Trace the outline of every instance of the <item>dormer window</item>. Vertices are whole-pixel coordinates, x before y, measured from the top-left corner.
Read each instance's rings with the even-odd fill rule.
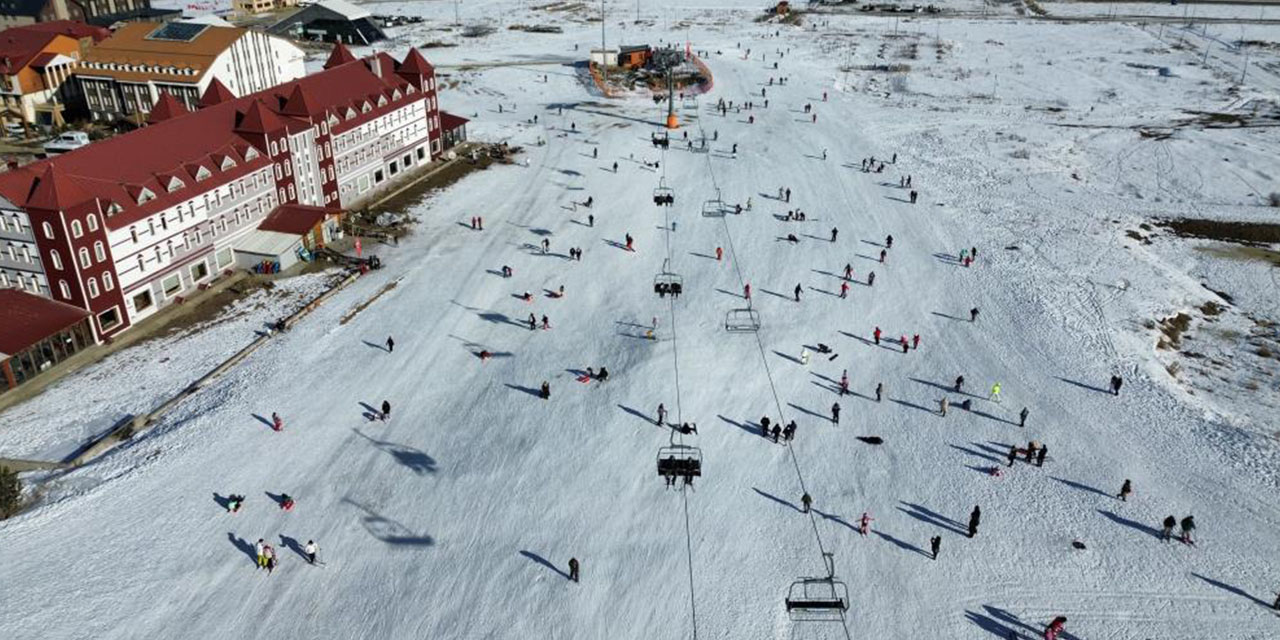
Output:
[[[235,161],[229,156],[224,156],[221,163],[220,168],[221,170],[226,171],[233,167],[237,166]]]
[[[380,94],[377,101],[377,105],[380,107],[385,106],[388,102],[385,96],[381,95]]]
[[[196,172],[195,178],[198,182],[206,179],[212,175],[210,171],[204,166],[199,166]]]
[[[120,212],[124,209],[116,202],[111,202],[107,208],[107,212],[108,216],[112,216]]]
[[[186,185],[182,181],[175,177],[170,177],[166,185],[167,192],[173,192],[185,186]]]
[[[395,100],[399,100],[402,96],[401,91],[400,93],[399,89],[394,89],[392,95],[392,99]]]
[[[346,110],[345,117],[349,120],[355,118],[357,114],[353,108],[348,107],[347,112]]]
[[[245,161],[250,161],[259,157],[259,154],[254,147],[248,147],[244,154]]]
[[[137,203],[140,205],[144,204],[156,198],[154,193],[149,189],[144,187],[141,188],[137,197]]]
[[[362,113],[367,113],[372,110],[372,107],[368,101],[362,103],[362,107],[361,109]]]

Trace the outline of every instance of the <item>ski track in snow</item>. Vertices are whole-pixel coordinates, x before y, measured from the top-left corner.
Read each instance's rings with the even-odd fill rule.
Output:
[[[1166,101],[1186,90],[1188,109],[1226,102],[1198,85],[1175,88],[1146,75],[1112,79],[1091,69],[1100,59],[1197,58],[1194,52],[1139,53],[1157,39],[1148,27],[981,20],[904,21],[902,38],[889,38],[895,18],[833,17],[825,30],[854,32],[852,54],[798,29],[753,24],[753,3],[684,4],[663,19],[687,20],[695,49],[710,49],[716,88],[681,118],[690,134],[719,132],[709,155],[685,152],[678,132],[664,154],[647,141],[665,110],[642,98],[613,102],[589,95],[572,69],[555,65],[457,70],[458,62],[561,56],[598,35],[598,24],[566,19],[564,35],[506,32],[425,53],[459,86],[441,93],[441,107],[471,117],[470,137],[524,145],[531,166],[494,166],[412,207],[422,224],[401,246],[374,248],[386,262],[169,415],[159,426],[87,466],[65,474],[34,474],[47,498],[36,508],[0,525],[4,594],[0,638],[608,638],[691,637],[690,569],[700,635],[717,638],[840,638],[840,624],[791,623],[781,602],[792,579],[823,574],[816,530],[852,596],[845,622],[851,637],[1036,637],[1054,615],[1068,615],[1068,639],[1276,638],[1274,559],[1280,555],[1276,452],[1234,394],[1212,399],[1169,380],[1140,321],[1208,299],[1186,258],[1167,247],[1141,247],[1121,235],[1150,214],[1195,213],[1203,200],[1226,203],[1203,215],[1249,211],[1228,171],[1279,172],[1274,134],[1260,130],[1229,168],[1190,161],[1201,145],[1230,148],[1195,132],[1164,142],[1135,142],[1136,134],[1052,127],[1057,116],[1023,108],[1058,101],[1088,121],[1171,118]],[[78,426],[137,411],[249,339],[258,319],[211,330],[212,347],[196,334],[136,347],[62,381],[33,401],[5,412],[4,451],[54,451],[79,438],[41,431],[43,417]],[[655,453],[671,436],[652,421],[658,403],[676,407],[673,361],[680,369],[680,418],[697,423],[705,474],[687,496],[692,564],[688,562],[682,501],[654,475]],[[879,42],[899,44],[918,41],[925,61],[886,99],[863,90],[874,75],[836,71],[841,63],[874,64]],[[743,305],[740,272],[765,323],[758,337],[724,332],[725,312]],[[651,294],[668,242],[686,293],[671,307]],[[999,479],[985,471],[1034,438],[1050,447],[1043,469],[1019,461]],[[1196,515],[1198,546],[1157,541],[1160,519]],[[757,100],[769,76],[784,73],[788,85],[769,87],[770,108],[718,116],[714,100]],[[714,178],[728,203],[754,202],[752,211],[720,220],[699,215]],[[483,2],[464,11],[533,23],[558,19],[511,3]],[[757,435],[760,416],[800,424],[791,452]],[[452,7],[380,1],[371,10],[452,20]],[[252,544],[261,537],[277,548],[282,566],[270,577],[253,569]],[[611,40],[655,42],[669,33],[659,24],[618,26]],[[147,377],[104,386],[114,362],[137,362]],[[871,344],[873,326],[893,339],[921,334],[918,352]],[[146,366],[157,350],[173,351],[187,378]],[[798,364],[801,345],[831,344],[840,357]],[[757,54],[791,46],[778,71],[735,48],[739,41]],[[658,210],[649,198],[661,175],[675,191],[675,207]],[[428,24],[385,45],[396,54],[431,37]],[[802,516],[793,453],[814,501],[815,517]],[[836,296],[846,262],[860,283],[875,270],[875,287],[852,283],[847,301]],[[968,270],[940,257],[973,245],[981,258]],[[343,326],[346,313],[397,278],[400,284]],[[1234,283],[1269,282],[1272,270],[1236,268]],[[899,158],[881,174],[859,172],[861,157]],[[248,497],[241,513],[227,515],[215,500],[235,492]],[[963,527],[975,503],[984,511],[979,536],[967,540]],[[577,383],[578,370],[606,365],[609,382]],[[325,568],[306,567],[300,548],[316,539]],[[896,180],[911,173],[921,202],[910,206]],[[932,66],[934,28],[955,48]],[[1126,378],[1119,398],[1098,390],[1115,371]],[[998,100],[990,100],[986,62],[1002,76]],[[394,410],[386,423],[364,417],[387,398]],[[832,390],[847,367],[854,395],[837,398]],[[1056,66],[1031,70],[1057,45],[1066,52]],[[550,332],[523,327],[529,313],[550,318]],[[582,560],[582,583],[567,582],[568,557]],[[257,418],[276,411],[286,422],[278,434]],[[875,519],[865,539],[853,524],[865,510]],[[271,495],[289,492],[298,504],[280,512]],[[1129,503],[1113,498],[1126,477],[1135,484]],[[885,265],[876,261],[886,234],[895,237]],[[939,559],[926,557],[931,536],[943,536]],[[834,400],[843,406],[839,427],[825,419]],[[774,219],[799,206],[809,222]],[[1004,386],[1001,404],[985,399],[993,382]],[[1124,95],[1118,104],[1097,97],[1111,86]],[[483,233],[457,223],[481,214]],[[1089,56],[1077,39],[1111,48]],[[656,315],[659,340],[640,337]],[[944,394],[952,400],[945,420],[935,410]],[[966,394],[948,391],[962,373]],[[785,184],[791,204],[771,197]],[[760,347],[781,403],[775,404]],[[618,248],[630,232],[637,251]],[[666,239],[665,214],[679,225]],[[535,397],[546,379],[552,399]],[[817,124],[799,110],[813,103]],[[564,300],[544,295],[564,284]]]

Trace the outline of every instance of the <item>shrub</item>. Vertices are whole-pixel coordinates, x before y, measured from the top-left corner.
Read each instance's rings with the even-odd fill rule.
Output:
[[[21,483],[16,472],[11,471],[8,467],[0,467],[0,519],[6,519],[17,513],[21,506]]]

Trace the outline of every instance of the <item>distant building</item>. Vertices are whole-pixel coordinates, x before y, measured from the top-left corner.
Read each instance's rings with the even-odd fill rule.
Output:
[[[41,257],[27,212],[0,196],[0,289],[16,288],[33,294],[49,296],[50,292]]]
[[[449,113],[442,111],[440,114],[443,148],[448,149],[453,147],[467,140],[466,124],[469,120],[465,118]]]
[[[80,66],[75,75],[86,109],[94,120],[132,119],[140,122],[163,92],[171,95],[189,110],[198,106],[200,98],[215,79],[237,96],[258,91],[305,76],[304,53],[297,46],[281,38],[242,28],[212,26],[198,23],[173,22],[169,23],[134,23],[123,26],[93,49]]]
[[[107,28],[70,20],[58,20],[54,21],[34,23],[20,27],[24,30],[34,32],[49,32],[74,38],[80,43],[82,58],[93,45],[111,36],[111,31]]]
[[[344,0],[318,0],[279,21],[267,29],[270,33],[298,39],[314,40],[359,45],[366,45],[386,39],[386,35],[374,20],[370,12]]]
[[[244,15],[253,15],[294,7],[299,4],[299,0],[232,0],[232,7],[237,14]]]
[[[640,45],[636,46],[620,46],[617,57],[617,64],[623,67],[634,69],[646,66],[652,57],[652,49],[647,45]]]
[[[290,250],[293,245],[254,245],[255,232],[269,219],[263,232],[294,234],[300,245],[316,247],[333,237],[333,212],[354,207],[400,184],[444,151],[434,68],[413,48],[401,62],[384,53],[358,60],[343,46],[336,47],[321,72],[237,99],[220,81],[212,80],[193,112],[167,92],[150,111],[147,126],[46,160],[0,174],[0,208],[6,227],[0,237],[13,245],[16,258],[1,263],[5,274],[23,274],[28,292],[34,277],[37,289],[56,300],[90,312],[93,331],[98,337],[111,337],[236,268],[238,251]]]
[[[10,28],[0,33],[0,97],[3,107],[0,117],[6,124],[39,125],[62,125],[65,106],[59,96],[59,88],[71,75],[81,56],[81,42],[74,37],[28,27]]]
[[[151,8],[150,0],[3,0],[0,4],[0,26],[16,26],[44,22],[72,20],[100,26],[110,26],[116,23],[142,19],[171,19],[181,14],[177,11]]]

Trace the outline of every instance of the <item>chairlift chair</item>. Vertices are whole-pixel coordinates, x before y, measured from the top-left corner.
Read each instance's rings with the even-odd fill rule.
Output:
[[[726,331],[733,332],[754,332],[758,331],[761,325],[759,312],[750,307],[744,308],[732,309],[726,314],[725,325]]]
[[[724,217],[729,209],[717,194],[716,198],[704,201],[702,208],[702,217]]]
[[[669,148],[669,138],[668,134],[665,130],[651,134],[651,141],[654,147],[658,147]]]
[[[683,293],[683,277],[669,270],[669,259],[664,261],[662,271],[654,277],[654,292],[664,295],[668,294],[677,296]]]
[[[656,206],[672,205],[674,202],[674,193],[673,189],[665,185],[665,178],[660,178],[660,183],[658,187],[653,190],[653,200]]]
[[[660,448],[657,457],[657,471],[659,476],[665,478],[682,477],[687,478],[700,477],[702,468],[702,455],[699,448],[687,445],[674,445]]]
[[[689,111],[697,111],[698,107],[698,101],[696,97],[685,97],[682,101],[682,106],[684,110]]]
[[[790,585],[785,601],[788,614],[793,621],[817,622],[824,621],[840,621],[849,607],[848,590],[846,583],[831,577],[823,578],[801,578]]]

